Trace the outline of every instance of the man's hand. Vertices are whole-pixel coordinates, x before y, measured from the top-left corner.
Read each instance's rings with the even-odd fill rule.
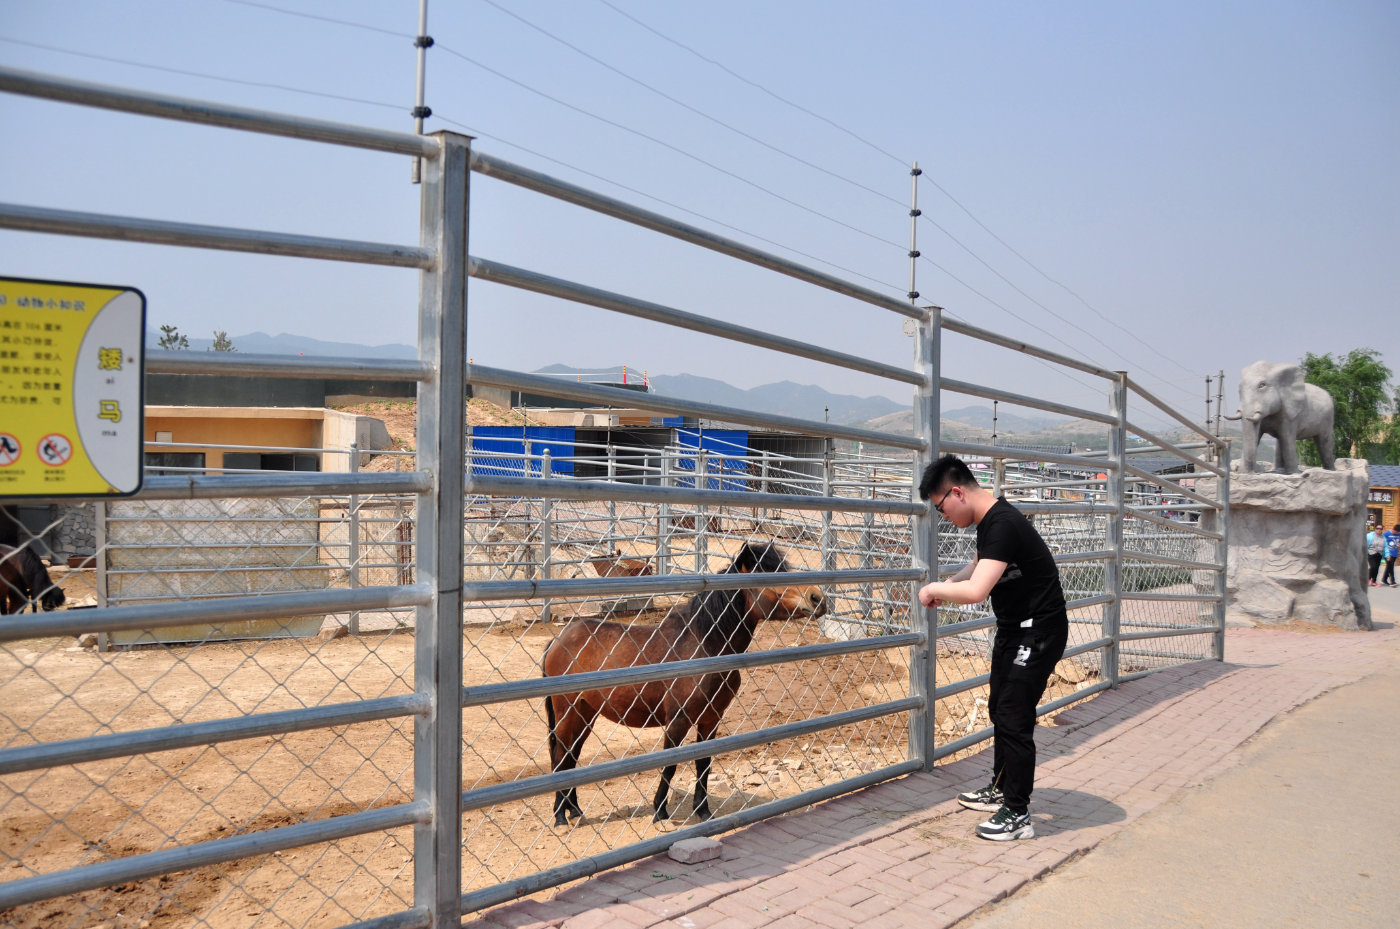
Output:
[[[931,608],[936,608],[942,602],[933,595],[933,589],[935,585],[931,584],[920,589],[918,596],[921,603],[924,607]]]

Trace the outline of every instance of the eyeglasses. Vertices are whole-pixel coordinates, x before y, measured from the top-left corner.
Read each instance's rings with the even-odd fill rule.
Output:
[[[943,510],[943,506],[947,498],[953,491],[957,487],[950,487],[948,491],[944,494],[938,503],[934,504],[934,508],[941,516],[944,515]]]

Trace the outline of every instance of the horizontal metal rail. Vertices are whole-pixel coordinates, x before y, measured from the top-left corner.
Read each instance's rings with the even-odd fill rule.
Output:
[[[1117,509],[1106,503],[1072,501],[1068,502],[1037,502],[1016,500],[1013,505],[1023,513],[1041,515],[1082,515],[1113,516]],[[1018,489],[1018,485],[1003,485],[1004,493],[1011,493]],[[946,447],[946,443],[941,447]]]
[[[154,244],[370,264],[430,270],[437,259],[432,251],[425,248],[175,222],[0,203],[0,228],[31,232],[118,240]]]
[[[1116,425],[1117,419],[1112,414],[1095,412],[1026,395],[1017,394],[957,380],[943,378],[938,382],[941,389],[961,394],[999,401],[1112,425]]]
[[[342,926],[341,929],[429,929],[432,925],[432,913],[426,908],[421,907]]]
[[[940,440],[940,448],[943,452],[957,454],[967,457],[976,457],[1024,461],[1041,461],[1069,465],[1078,465],[1102,471],[1116,470],[1119,466],[1117,462],[1104,460],[1092,461],[1081,456],[1053,453],[1047,451]],[[1015,485],[1008,485],[1008,489],[1012,489]]]
[[[473,149],[471,156],[471,170],[665,235],[741,260],[914,319],[926,319],[929,313],[904,301],[869,289],[671,218],[586,189]]]
[[[147,349],[145,359],[147,373],[210,376],[243,376],[297,378],[340,378],[362,380],[401,382],[429,382],[435,377],[434,365],[422,361],[403,359],[284,356],[272,354],[246,354],[242,352],[196,352]]]
[[[270,472],[230,475],[163,475],[147,477],[135,500],[214,499],[229,497],[300,497],[305,496],[415,494],[426,492],[431,486],[432,476],[422,471],[399,472]]]
[[[1171,451],[1184,462],[1190,462],[1196,470],[1208,472],[1222,477],[1225,472],[1221,469],[1197,457],[1178,450],[1179,448],[1129,422],[1126,426],[1128,431],[1144,439],[1157,445],[1166,451]],[[1149,479],[1158,479],[1154,474]]]
[[[1206,539],[1218,542],[1224,542],[1224,533],[1210,531],[1203,528],[1199,524],[1174,520],[1148,512],[1145,509],[1129,505],[1124,508],[1125,516],[1142,520],[1171,530],[1175,532],[1191,534]]]
[[[990,683],[990,671],[982,674],[953,683],[936,688],[934,697],[936,701],[985,686]],[[1067,659],[1111,645],[1114,640],[1110,637],[1102,637],[1095,640],[1066,648],[1062,656],[1061,660]]]
[[[1220,602],[1223,598],[1219,593],[1163,593],[1141,592],[1124,592],[1121,597],[1125,600],[1132,600],[1166,602],[1180,601],[1185,602]]]
[[[1123,552],[1124,561],[1137,561],[1181,567],[1193,570],[1211,571],[1218,572],[1224,570],[1223,566],[1217,563],[1205,563],[1176,558],[1169,556],[1143,552],[1128,549]]]
[[[955,319],[945,313],[942,318],[942,328],[947,331],[955,332],[985,342],[1003,347],[1064,366],[1110,380],[1117,380],[1118,373],[1081,360],[1037,347]]]
[[[923,707],[921,697],[906,697],[901,699],[765,728],[575,768],[565,772],[552,772],[463,792],[461,800],[463,812],[473,810],[652,770],[671,765],[678,765],[701,758],[744,750],[784,739],[797,738]]]
[[[1056,564],[1072,564],[1081,562],[1113,560],[1116,556],[1115,552],[1110,549],[1073,553],[1054,554],[1054,560]]]
[[[1206,440],[1206,445],[1217,448],[1223,448],[1224,443],[1218,438],[1205,431],[1197,424],[1166,404],[1131,378],[1127,376],[1126,381],[1127,388],[1132,391],[1162,412],[1170,416]],[[1153,439],[1164,448],[1182,448],[1182,445],[1165,443],[1158,439]]]
[[[786,494],[762,492],[709,490],[613,482],[483,475],[472,475],[466,478],[465,493],[469,495],[546,498],[556,500],[629,502],[720,507],[758,508],[892,514],[915,516],[926,511],[926,504],[902,500]],[[722,481],[751,480],[756,483],[762,479],[729,473],[712,472],[699,478]]]
[[[0,68],[0,91],[27,96],[142,115],[392,153],[413,155],[434,161],[439,157],[438,146],[431,138],[407,133],[393,132],[210,102],[103,85],[13,68]]]
[[[936,631],[937,638],[941,639],[946,636],[959,635],[988,628],[996,624],[996,616],[988,615],[974,619],[939,625]]]
[[[1079,702],[1114,686],[1111,681],[1100,681],[1092,685],[1085,687],[1065,696],[1049,702],[1037,708],[1036,716],[1039,718],[1059,710],[1068,705]]]
[[[925,575],[921,568],[829,571],[756,572],[725,574],[672,574],[656,576],[613,578],[574,578],[504,581],[470,581],[463,584],[462,592],[464,600],[481,602],[546,598],[591,597],[614,597],[628,595],[687,593],[693,594],[711,590],[723,590],[853,584],[859,582],[896,582],[921,580]]]
[[[463,688],[462,706],[481,706],[583,691],[709,674],[891,649],[922,644],[925,637],[920,633],[902,633],[892,635],[703,658],[536,678]]]
[[[0,910],[51,898],[231,861],[364,834],[432,822],[432,809],[425,801],[406,804],[277,828],[132,856],[0,884]]]
[[[460,902],[462,912],[471,912],[516,899],[523,895],[582,878],[666,851],[672,844],[685,839],[709,836],[729,831],[905,775],[922,771],[923,763],[918,760],[909,760],[792,796],[772,801],[734,813],[718,816],[708,821],[580,859],[565,865],[463,895]]]
[[[1147,472],[1129,465],[1125,465],[1125,473],[1139,479],[1151,482],[1168,492],[1185,497],[1213,509],[1224,509],[1222,503],[1180,486],[1167,477]]]
[[[650,410],[744,424],[894,447],[920,450],[924,443],[918,438],[772,414],[759,414],[747,410],[672,398],[622,389],[564,381],[544,375],[535,375],[469,364],[467,371],[467,382],[472,385],[509,389],[592,403],[598,406],[628,409],[644,406]]]
[[[1111,688],[1112,682],[1100,681],[1037,708],[1037,719],[1066,706],[1083,700]],[[987,726],[980,730],[938,747],[934,750],[933,757],[935,761],[958,753],[991,738],[993,734],[993,727]]]
[[[1116,598],[1114,594],[1108,593],[1105,593],[1067,601],[1067,612],[1082,609],[1086,609],[1094,606],[1112,603]]]
[[[1219,626],[1195,626],[1172,629],[1157,629],[1133,632],[1120,632],[1119,639],[1124,642],[1159,638],[1176,637],[1190,635],[1213,635],[1219,631]]]
[[[911,370],[827,349],[797,340],[770,334],[758,329],[721,322],[716,319],[483,259],[472,257],[469,261],[469,275],[478,279],[605,309],[631,316],[774,350],[922,387],[925,378]]]
[[[420,606],[431,602],[432,590],[426,583],[398,587],[386,586],[269,593],[216,600],[196,600],[54,612],[45,614],[21,614],[0,624],[0,641],[57,636],[159,628],[197,623],[217,623],[250,619],[268,619],[315,613],[333,613]]]
[[[0,776],[47,767],[78,764],[107,759],[301,731],[425,714],[431,709],[430,700],[420,695],[404,695],[352,703],[321,706],[168,726],[152,729],[65,740],[0,750]]]

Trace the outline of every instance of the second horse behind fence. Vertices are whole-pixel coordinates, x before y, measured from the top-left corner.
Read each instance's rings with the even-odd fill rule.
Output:
[[[29,547],[16,548],[0,543],[0,614],[13,614],[22,612],[26,606],[33,605],[36,612],[41,606],[44,611],[53,611],[65,601],[65,595],[62,589],[52,581],[42,561]]]
[[[740,653],[749,649],[759,620],[822,615],[828,609],[825,595],[817,587],[755,588],[705,591],[670,611],[658,626],[579,618],[567,623],[543,656],[543,674],[550,676],[638,666]],[[693,727],[700,742],[714,738],[723,714],[739,690],[742,678],[738,669],[707,674],[549,696],[546,703],[552,771],[575,769],[584,743],[599,716],[632,727],[664,727],[664,748],[678,747]],[[790,570],[783,553],[771,544],[746,543],[722,573],[770,573]],[[710,757],[697,758],[693,811],[698,818],[709,819],[708,780]],[[555,825],[567,825],[570,816],[583,816],[575,787],[557,791],[554,806]],[[665,766],[653,802],[656,822],[668,818],[667,796],[676,765]]]

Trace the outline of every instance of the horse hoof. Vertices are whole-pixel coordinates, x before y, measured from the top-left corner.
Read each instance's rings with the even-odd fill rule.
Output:
[[[669,812],[663,808],[656,811],[653,818],[653,822],[658,823],[669,820]]]

